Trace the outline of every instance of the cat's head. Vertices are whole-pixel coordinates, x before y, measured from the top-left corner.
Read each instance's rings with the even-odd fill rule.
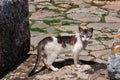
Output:
[[[120,74],[120,55],[116,53],[115,55],[112,55],[108,58],[107,67],[110,72],[119,72]]]
[[[80,27],[79,28],[80,37],[82,38],[82,41],[87,41],[92,37],[93,33],[93,28],[88,28],[84,29]]]

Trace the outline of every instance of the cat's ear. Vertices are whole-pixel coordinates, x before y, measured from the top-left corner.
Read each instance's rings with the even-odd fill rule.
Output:
[[[92,34],[93,32],[93,28],[89,28],[89,30]]]
[[[83,28],[79,27],[78,26],[79,32],[82,32],[83,30]]]

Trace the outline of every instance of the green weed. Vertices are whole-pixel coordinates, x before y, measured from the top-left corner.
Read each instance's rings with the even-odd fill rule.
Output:
[[[53,11],[54,12],[58,13],[62,13],[62,10],[56,9],[51,9],[47,7],[44,7],[43,10]]]
[[[30,28],[33,27],[31,26],[37,22],[34,20],[30,20],[29,23]]]
[[[37,3],[35,6],[35,10],[38,11],[40,9],[37,7]]]
[[[54,19],[52,20],[43,20],[44,23],[48,25],[51,25],[55,23],[60,23],[62,21],[59,19]]]
[[[113,38],[105,36],[106,37],[96,37],[95,40],[99,41],[104,40],[108,40],[113,39]]]
[[[49,33],[45,30],[40,28],[30,28],[31,31],[37,31],[43,33],[47,33],[45,34]]]
[[[105,16],[107,15],[103,14],[102,15],[102,16],[99,22],[103,23],[107,22],[105,20]]]

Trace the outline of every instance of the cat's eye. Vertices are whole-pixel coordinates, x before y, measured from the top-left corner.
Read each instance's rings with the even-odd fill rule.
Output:
[[[88,39],[90,36],[87,36]]]
[[[93,36],[87,36],[87,38],[91,38]]]
[[[83,37],[85,36],[80,36]]]

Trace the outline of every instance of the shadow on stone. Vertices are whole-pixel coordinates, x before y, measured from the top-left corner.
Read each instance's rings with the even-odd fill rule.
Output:
[[[17,69],[17,67],[21,64],[27,59],[28,59],[31,54],[28,54],[26,55],[17,62],[16,61],[16,65],[12,66],[11,65],[11,69],[4,71],[3,74],[0,75],[0,79],[1,79],[10,72],[16,69]]]
[[[106,69],[107,68],[106,64],[102,63],[99,63],[91,61],[86,61],[80,60],[82,66],[83,65],[89,65],[95,70],[93,71],[90,70],[84,71],[90,74],[94,73],[94,72],[99,70],[102,69]],[[67,60],[58,61],[53,63],[54,66],[60,69],[61,68],[69,65],[69,66],[74,64],[73,59],[65,59]],[[48,70],[44,65],[40,70],[35,72],[33,75],[37,74],[38,72],[41,76],[42,75],[48,73],[52,72],[50,71],[52,70]],[[41,73],[39,73],[39,72],[40,72]]]

